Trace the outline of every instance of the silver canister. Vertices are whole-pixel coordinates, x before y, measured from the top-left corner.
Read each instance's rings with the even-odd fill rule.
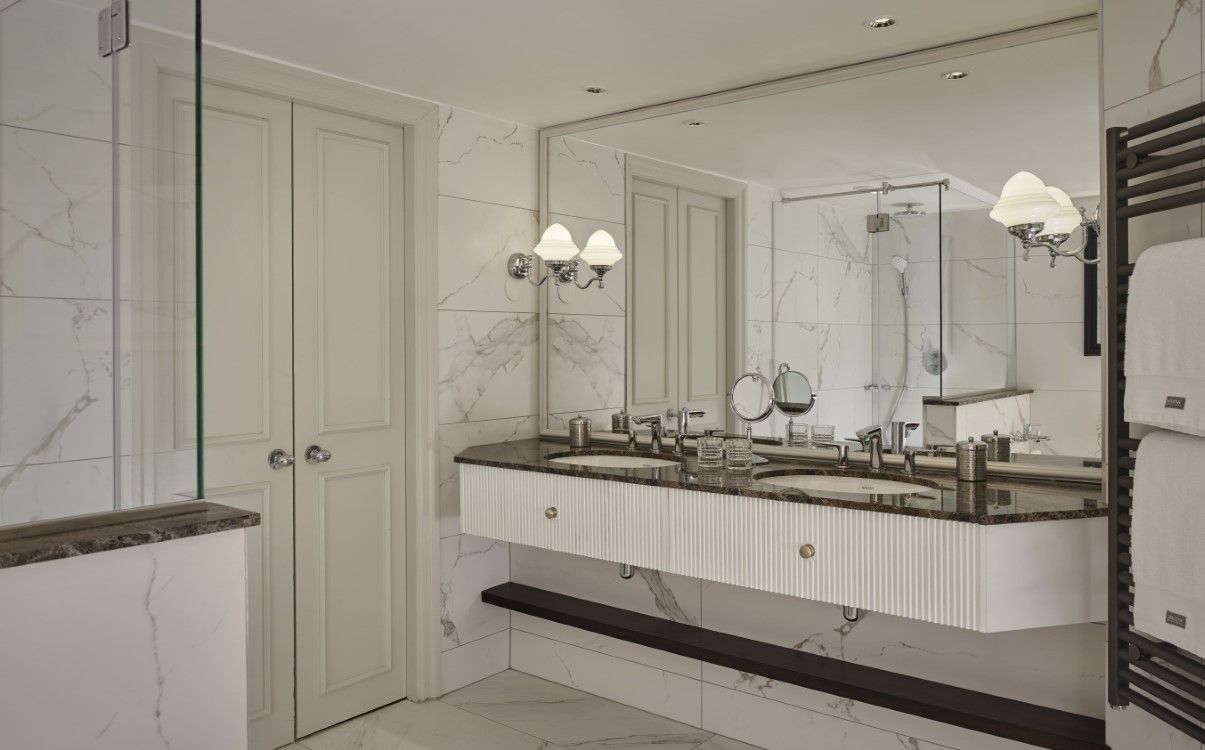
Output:
[[[990,434],[986,434],[982,436],[982,440],[987,446],[987,456],[986,460],[996,462],[1006,462],[1010,461],[1011,453],[1011,436],[1006,434],[1002,436],[997,429]]]
[[[983,442],[977,442],[974,437],[970,437],[965,441],[956,443],[956,473],[958,481],[979,482],[985,481],[987,476],[987,444]]]
[[[628,434],[631,424],[631,415],[625,411],[616,412],[611,415],[611,430],[613,433]]]
[[[579,415],[569,420],[569,435],[570,447],[574,449],[585,449],[590,447],[591,443],[591,420],[579,414]]]

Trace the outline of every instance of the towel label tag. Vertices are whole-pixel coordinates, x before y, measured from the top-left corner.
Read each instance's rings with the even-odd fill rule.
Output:
[[[1173,612],[1169,610],[1167,610],[1165,619],[1166,623],[1179,628],[1186,629],[1187,616]]]
[[[1165,408],[1181,410],[1185,409],[1186,403],[1186,398],[1178,396],[1168,396],[1165,401]]]

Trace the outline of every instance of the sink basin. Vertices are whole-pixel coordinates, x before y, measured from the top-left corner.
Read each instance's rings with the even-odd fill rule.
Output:
[[[600,468],[635,469],[665,468],[678,466],[680,462],[648,455],[636,454],[584,454],[576,455],[568,454],[548,457],[549,462]]]
[[[863,495],[909,495],[932,490],[930,486],[895,479],[860,476],[808,474],[790,474],[774,476],[757,477],[757,481],[807,492],[856,494]]]

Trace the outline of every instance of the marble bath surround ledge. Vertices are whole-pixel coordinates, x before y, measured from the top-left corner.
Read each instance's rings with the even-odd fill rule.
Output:
[[[699,471],[694,455],[686,456],[681,467],[657,468],[605,468],[551,462],[547,456],[567,454],[567,444],[541,439],[530,439],[468,448],[455,457],[456,463],[681,489],[984,524],[996,524],[1103,517],[1109,512],[1105,500],[1097,486],[1051,481],[1024,481],[993,479],[980,483],[960,483],[950,474],[920,472],[906,481],[927,486],[926,491],[904,496],[868,496],[833,492],[825,493],[808,492],[758,481],[758,475],[802,469],[825,475],[903,479],[902,473],[887,471],[880,475],[861,469],[835,469],[831,463],[776,460],[754,468],[752,472],[733,472],[721,469]],[[626,450],[599,448],[574,452],[586,454],[623,455]],[[664,459],[677,460],[670,452],[663,452]]]
[[[170,503],[156,506],[115,511],[16,525],[0,529],[0,569],[59,559],[256,526],[261,522],[258,513],[209,502],[193,500]]]

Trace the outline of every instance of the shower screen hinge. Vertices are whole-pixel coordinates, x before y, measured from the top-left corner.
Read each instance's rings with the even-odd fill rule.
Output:
[[[872,234],[886,231],[890,231],[890,214],[886,213],[867,214],[866,221],[866,232]]]
[[[111,4],[99,12],[99,22],[98,49],[100,57],[104,58],[124,49],[129,46],[129,23],[128,0],[112,0]]]

